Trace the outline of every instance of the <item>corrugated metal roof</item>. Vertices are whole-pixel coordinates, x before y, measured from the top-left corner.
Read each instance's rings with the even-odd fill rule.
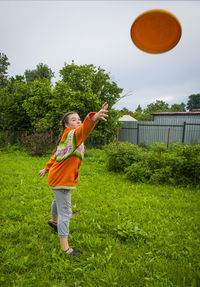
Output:
[[[153,113],[150,115],[161,115],[159,116],[166,115],[173,115],[171,116],[175,115],[177,116],[178,115],[187,115],[185,116],[190,115],[200,115],[200,111],[192,111],[190,112],[167,112]]]

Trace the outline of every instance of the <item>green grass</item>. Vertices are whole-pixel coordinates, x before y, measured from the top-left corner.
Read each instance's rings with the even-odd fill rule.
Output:
[[[200,286],[200,254],[199,250],[200,242],[200,231],[199,227],[200,219],[200,193],[198,189],[180,188],[170,186],[135,184],[125,179],[124,175],[106,171],[106,156],[104,152],[99,150],[87,150],[80,172],[81,179],[76,191],[72,191],[72,202],[73,216],[70,223],[69,243],[84,254],[79,258],[69,258],[60,250],[57,234],[46,223],[51,218],[50,211],[53,195],[47,184],[47,177],[42,180],[38,176],[38,171],[43,168],[49,157],[30,157],[23,151],[11,149],[1,150],[0,163],[1,174],[0,178],[1,226],[1,249],[0,286],[12,286],[91,287],[129,286],[133,287],[174,286],[179,287]]]

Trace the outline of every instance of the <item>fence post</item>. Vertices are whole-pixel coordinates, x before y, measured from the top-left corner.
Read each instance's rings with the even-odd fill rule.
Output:
[[[185,132],[186,126],[186,122],[184,122],[183,125],[183,130],[182,139],[182,143],[184,143],[185,139]]]
[[[117,141],[116,145],[118,146],[119,138],[119,128],[117,128]]]
[[[137,145],[139,145],[139,122],[137,125]]]
[[[169,146],[170,131],[170,128],[168,128],[168,133],[167,146],[167,150]]]
[[[8,145],[8,141],[9,141],[8,137],[9,137],[8,133],[9,133],[7,129],[5,132],[5,144],[6,148]]]

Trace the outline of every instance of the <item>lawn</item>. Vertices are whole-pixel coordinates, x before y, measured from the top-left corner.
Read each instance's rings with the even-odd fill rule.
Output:
[[[43,168],[49,156],[41,157],[30,157],[23,151],[11,148],[1,150],[0,161],[1,178],[0,176],[1,226],[1,252],[0,286],[10,286],[91,287],[109,287],[114,286],[127,287],[151,287],[158,286],[195,287],[200,286],[200,205],[200,191],[196,188],[184,188],[167,185],[136,184],[126,179],[124,175],[106,171],[106,156],[103,150],[87,150],[80,171],[80,180],[77,190],[72,192],[72,202],[73,216],[70,223],[70,232],[69,241],[71,246],[82,252],[82,256],[78,258],[67,257],[59,248],[59,243],[57,235],[47,224],[51,216],[50,211],[53,195],[47,184],[47,178],[42,179],[38,177],[38,171]]]

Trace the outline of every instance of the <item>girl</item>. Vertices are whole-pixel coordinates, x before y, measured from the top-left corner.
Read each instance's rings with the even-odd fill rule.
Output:
[[[47,223],[58,232],[61,247],[65,252],[67,254],[74,256],[78,256],[82,253],[76,251],[69,247],[68,241],[69,227],[69,222],[72,215],[71,202],[71,189],[75,189],[79,179],[78,173],[84,154],[84,147],[83,143],[92,131],[98,120],[102,120],[106,121],[108,104],[104,103],[100,111],[96,113],[88,113],[82,124],[79,115],[75,112],[68,112],[63,116],[62,123],[63,131],[60,142],[54,154],[43,169],[39,171],[39,175],[43,178],[48,171],[48,183],[55,196],[51,207],[52,219]]]

